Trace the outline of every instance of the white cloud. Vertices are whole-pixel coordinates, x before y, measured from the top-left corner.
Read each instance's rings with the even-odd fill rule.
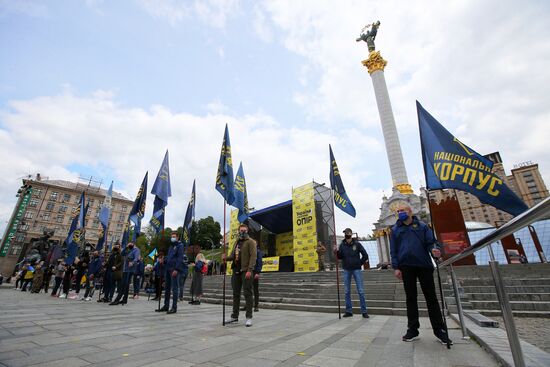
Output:
[[[28,0],[0,0],[0,17],[7,17],[11,15],[19,14],[23,14],[32,17],[42,18],[46,18],[50,15],[45,5],[38,1]]]
[[[239,0],[197,0],[192,3],[188,2],[173,0],[137,0],[143,9],[156,18],[166,20],[173,26],[174,26],[188,19],[192,16],[196,16],[206,24],[212,27],[221,29],[225,28],[227,20],[235,14],[238,10],[239,4]]]
[[[272,41],[273,37],[273,32],[270,25],[267,23],[270,19],[267,19],[265,14],[263,10],[259,7],[255,5],[253,12],[253,23],[254,29],[259,38],[263,41],[268,43]]]
[[[38,172],[53,179],[75,179],[80,172],[69,172],[65,167],[75,164],[109,169],[115,173],[115,189],[130,197],[134,196],[145,172],[149,170],[150,188],[156,176],[166,148],[169,149],[173,197],[169,201],[167,209],[167,226],[181,226],[193,179],[197,178],[197,217],[212,215],[218,220],[222,221],[221,196],[213,189],[225,123],[229,124],[235,172],[242,160],[246,175],[250,205],[258,209],[291,199],[291,188],[311,181],[328,182],[328,143],[342,147],[347,136],[361,133],[350,129],[340,138],[313,129],[285,128],[270,116],[262,113],[239,116],[221,110],[202,116],[174,112],[159,104],[148,109],[122,107],[117,104],[114,95],[107,91],[98,91],[88,96],[79,96],[67,88],[62,94],[9,102],[7,110],[0,111],[0,156],[11,157],[0,168],[0,224],[5,226],[15,203],[15,193],[21,183],[17,178],[29,172]],[[344,216],[338,224],[350,226],[367,235],[378,214],[375,203],[382,193],[366,188],[366,173],[359,170],[360,158],[352,151],[335,149],[335,153],[350,196],[360,214],[356,220]],[[380,145],[373,144],[363,150],[365,154],[380,151]],[[149,196],[146,219],[150,218],[153,198]]]
[[[550,57],[549,5],[540,2],[527,4],[510,1],[467,1],[447,2],[419,1],[410,2],[390,1],[373,3],[358,0],[345,2],[310,2],[280,1],[263,3],[261,10],[269,15],[287,49],[303,58],[301,88],[294,92],[294,101],[306,111],[312,123],[339,124],[343,121],[366,131],[378,128],[379,118],[370,77],[360,61],[368,56],[367,44],[354,42],[365,23],[381,20],[375,46],[388,62],[385,74],[397,124],[407,160],[415,159],[408,176],[416,177],[420,167],[415,99],[419,101],[450,130],[481,153],[500,151],[509,170],[514,163],[529,160],[538,162],[545,178],[550,179],[550,156],[545,149],[550,131],[550,71],[545,63]]]

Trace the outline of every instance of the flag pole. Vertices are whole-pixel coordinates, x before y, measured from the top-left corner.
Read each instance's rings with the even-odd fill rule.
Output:
[[[339,319],[341,319],[341,300],[339,284],[339,265],[337,251],[336,229],[335,220],[335,215],[334,194],[334,190],[331,190],[333,194],[332,196],[333,200],[332,201],[333,217],[334,239],[334,250],[336,251],[335,255],[336,273],[337,292],[338,300],[338,311]]]
[[[225,310],[226,290],[226,279],[227,267],[226,254],[227,256],[226,249],[226,201],[224,197],[224,218],[223,241],[223,255],[224,268],[223,279],[222,302],[222,326],[225,326]]]

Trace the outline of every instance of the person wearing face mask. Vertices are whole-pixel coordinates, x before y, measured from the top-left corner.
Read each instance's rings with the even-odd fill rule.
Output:
[[[91,258],[86,276],[86,288],[83,300],[87,301],[91,301],[97,282],[97,278],[99,275],[101,268],[103,264],[103,258],[100,256],[98,251],[94,251]]]
[[[108,305],[116,305],[120,304],[124,305],[127,303],[128,297],[130,280],[135,272],[137,268],[137,262],[140,258],[140,253],[139,248],[135,247],[134,243],[130,242],[127,246],[122,252],[122,256],[124,257],[124,264],[122,282],[121,288],[117,289],[117,296],[115,300]]]
[[[396,277],[403,281],[406,297],[408,329],[402,340],[408,342],[415,340],[419,334],[419,320],[417,298],[417,278],[419,282],[426,301],[429,316],[434,335],[444,344],[452,344],[447,332],[438,303],[433,275],[434,266],[430,255],[436,258],[440,257],[441,253],[432,231],[428,226],[413,215],[410,206],[403,204],[396,209],[398,218],[391,230],[390,243],[390,250],[392,265]]]
[[[228,256],[223,255],[222,260],[231,261],[232,275],[231,281],[233,292],[233,310],[230,322],[238,322],[241,288],[244,294],[246,307],[246,321],[245,325],[248,327],[252,326],[253,290],[253,272],[256,264],[257,252],[257,245],[255,241],[248,236],[248,226],[242,223],[239,227],[239,237],[233,249],[232,253]]]
[[[173,314],[177,312],[177,304],[179,293],[179,275],[183,270],[183,257],[184,253],[183,244],[179,241],[177,233],[174,231],[171,235],[171,245],[168,250],[168,254],[165,260],[165,291],[164,306],[160,309],[156,311],[161,312],[167,312],[167,314]],[[173,299],[171,309],[170,306],[170,295]]]
[[[99,301],[107,303],[111,302],[114,296],[115,288],[120,288],[120,282],[122,278],[123,259],[120,252],[120,246],[118,242],[113,246],[112,251],[105,265],[105,269],[103,283],[103,298]]]
[[[344,230],[345,239],[341,243],[336,253],[338,259],[342,260],[345,295],[346,311],[343,317],[352,317],[353,315],[351,296],[351,278],[353,277],[355,281],[358,295],[359,295],[361,311],[363,318],[369,318],[363,285],[363,280],[361,271],[361,267],[368,261],[368,254],[356,238],[352,238],[352,231],[349,227]]]

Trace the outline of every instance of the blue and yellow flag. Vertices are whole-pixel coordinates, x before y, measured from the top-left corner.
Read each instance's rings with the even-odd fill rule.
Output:
[[[141,221],[144,216],[146,207],[147,190],[148,178],[148,171],[146,174],[139,189],[131,211],[130,211],[128,219],[134,223],[134,230],[133,241],[136,237],[140,232],[141,228]]]
[[[148,257],[152,259],[156,258],[155,257],[158,253],[157,249],[155,248],[149,253]]]
[[[224,198],[228,205],[232,205],[234,201],[234,189],[233,172],[232,163],[231,148],[228,127],[226,123],[224,136],[222,144],[216,180],[215,188]]]
[[[248,219],[249,215],[249,209],[247,195],[246,182],[242,165],[241,161],[234,183],[235,190],[234,195],[235,199],[233,203],[233,206],[238,209],[238,219],[240,223],[244,223]]]
[[[127,220],[124,227],[123,234],[121,241],[121,249],[124,250],[129,241],[130,229],[131,222],[128,220]]]
[[[508,188],[503,179],[492,173],[493,162],[473,150],[460,141],[448,131],[417,102],[417,109],[424,168],[427,189],[431,190],[446,189],[457,189],[473,194],[482,202],[516,216],[525,211],[528,207],[515,193]]]
[[[195,185],[195,181],[194,179],[192,190],[191,197],[188,204],[184,221],[183,228],[183,235],[182,242],[185,248],[190,245],[190,236],[192,223],[194,219],[195,215],[195,202],[196,198]]]
[[[96,251],[101,251],[105,243],[107,235],[107,230],[110,216],[112,193],[113,187],[113,183],[112,181],[107,193],[99,214],[99,219],[101,227],[100,228],[97,246],[96,247]]]
[[[168,203],[168,199],[171,195],[171,191],[169,167],[169,159],[168,150],[167,150],[162,164],[152,188],[151,193],[155,195],[153,213],[150,223],[156,232],[157,233],[164,229],[165,209]]]
[[[85,204],[85,195],[83,191],[78,205],[76,208],[70,228],[65,243],[67,246],[67,255],[66,262],[69,266],[73,263],[78,253],[78,248],[83,238],[85,223],[86,209]]]
[[[354,218],[356,215],[356,211],[354,207],[346,193],[345,188],[342,181],[338,167],[331,148],[329,143],[330,163],[330,179],[331,187],[333,191],[334,195],[334,202],[337,207]]]

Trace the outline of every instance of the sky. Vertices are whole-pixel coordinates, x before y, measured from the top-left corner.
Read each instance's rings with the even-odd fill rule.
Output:
[[[417,100],[453,134],[483,155],[499,150],[508,173],[514,164],[528,161],[537,162],[545,180],[550,184],[550,157],[547,146],[550,135],[550,3],[543,1],[338,1],[136,0],[107,1],[97,0],[0,0],[0,235],[4,231],[13,210],[22,176],[40,174],[51,179],[76,180],[79,176],[102,180],[104,189],[112,179],[115,190],[133,199],[147,170],[151,188],[165,153],[169,149],[172,192],[166,211],[166,226],[181,226],[194,178],[197,182],[197,219],[210,215],[223,222],[223,200],[214,187],[225,123],[229,125],[235,174],[241,160],[245,171],[250,206],[259,209],[291,199],[292,188],[312,181],[329,184],[329,143],[332,147],[349,197],[358,211],[355,219],[337,210],[337,229],[351,227],[361,236],[370,235],[379,216],[382,195],[391,195],[391,178],[371,78],[360,62],[368,56],[367,44],[354,42],[366,23],[381,22],[375,45],[388,62],[385,74],[409,178],[416,193],[424,183],[415,106]],[[149,195],[145,220],[152,215],[153,195]]]

